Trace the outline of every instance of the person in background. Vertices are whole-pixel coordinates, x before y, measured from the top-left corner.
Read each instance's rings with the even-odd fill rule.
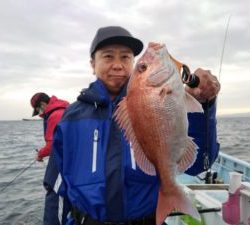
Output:
[[[38,115],[43,118],[44,126],[44,132],[45,146],[38,150],[36,157],[37,162],[43,161],[44,157],[48,157],[51,153],[53,140],[53,136],[54,130],[56,126],[60,120],[66,108],[69,104],[67,101],[59,99],[55,96],[49,97],[46,93],[40,92],[33,95],[30,101],[33,108],[33,112],[32,116]],[[48,165],[46,169],[44,180],[44,186],[47,192],[46,194],[45,203],[43,223],[45,225],[57,225],[61,224],[63,214],[67,213],[66,207],[63,207],[63,201],[59,197],[59,195],[55,192],[57,191],[56,182],[58,178],[58,171],[55,165],[49,159]],[[64,210],[64,213],[60,212]]]
[[[34,116],[39,115],[44,121],[44,138],[46,143],[44,147],[43,147],[37,152],[37,156],[36,157],[37,161],[42,161],[44,157],[45,157],[49,156],[51,151],[53,140],[53,135],[54,129],[57,124],[60,120],[63,114],[65,109],[69,104],[67,101],[61,100],[59,99],[55,96],[50,97],[45,93],[40,92],[33,95],[31,99],[31,106],[34,108],[32,116]]]
[[[66,224],[89,225],[155,225],[155,213],[159,188],[159,176],[150,176],[142,172],[139,167],[134,165],[134,160],[130,145],[125,138],[123,133],[114,119],[113,114],[118,104],[126,94],[127,83],[133,70],[134,58],[143,50],[143,43],[138,39],[132,36],[130,32],[120,26],[111,26],[98,29],[90,48],[90,60],[92,69],[97,79],[81,92],[76,102],[68,107],[56,129],[54,137],[52,158],[56,163],[63,180],[59,190],[60,195],[68,198],[72,206],[71,217]],[[205,164],[212,165],[218,154],[219,146],[217,142],[216,121],[216,107],[215,100],[220,88],[218,80],[207,70],[197,69],[190,82],[186,82],[188,86],[185,90],[195,97],[203,106],[205,113],[195,113],[188,115],[189,123],[189,136],[193,137],[199,148],[196,163],[185,172],[195,176],[206,169]],[[202,157],[207,154],[207,161]],[[204,126],[208,121],[209,127]],[[206,137],[207,128],[209,133]],[[208,149],[206,144],[209,140]]]

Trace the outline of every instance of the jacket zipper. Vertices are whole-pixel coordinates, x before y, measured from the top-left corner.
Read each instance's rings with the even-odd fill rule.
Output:
[[[97,150],[98,144],[97,146],[98,142],[98,136],[99,134],[98,129],[95,129],[94,131],[93,146],[93,151],[92,166],[92,173],[96,172],[97,160]]]
[[[131,142],[130,145],[130,151],[131,161],[132,169],[135,170],[136,170],[136,164],[134,156],[134,153]]]

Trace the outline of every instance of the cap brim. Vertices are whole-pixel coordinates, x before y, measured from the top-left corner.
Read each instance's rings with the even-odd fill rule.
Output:
[[[32,115],[32,117],[33,117],[39,114],[39,113],[35,108]]]
[[[116,44],[120,44],[129,47],[133,52],[135,57],[136,56],[142,51],[143,47],[143,42],[138,39],[133,37],[125,36],[114,36],[116,37],[111,37],[104,40],[97,45],[94,52],[93,51],[92,55],[99,49],[107,45]]]

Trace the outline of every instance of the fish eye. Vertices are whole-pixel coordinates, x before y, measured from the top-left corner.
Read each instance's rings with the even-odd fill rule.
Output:
[[[146,71],[147,67],[147,64],[143,62],[141,64],[140,62],[137,66],[137,70],[141,73],[145,71]]]

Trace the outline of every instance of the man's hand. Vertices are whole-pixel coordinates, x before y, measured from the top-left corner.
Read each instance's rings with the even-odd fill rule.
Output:
[[[43,162],[43,157],[40,157],[38,153],[37,152],[35,159],[40,162]]]
[[[194,88],[191,88],[186,85],[185,90],[194,97],[201,103],[203,103],[207,101],[208,100],[209,101],[216,97],[218,93],[220,90],[220,84],[216,76],[212,75],[210,71],[208,70],[204,70],[200,68],[194,72],[195,75],[199,77],[200,81],[198,87]]]

